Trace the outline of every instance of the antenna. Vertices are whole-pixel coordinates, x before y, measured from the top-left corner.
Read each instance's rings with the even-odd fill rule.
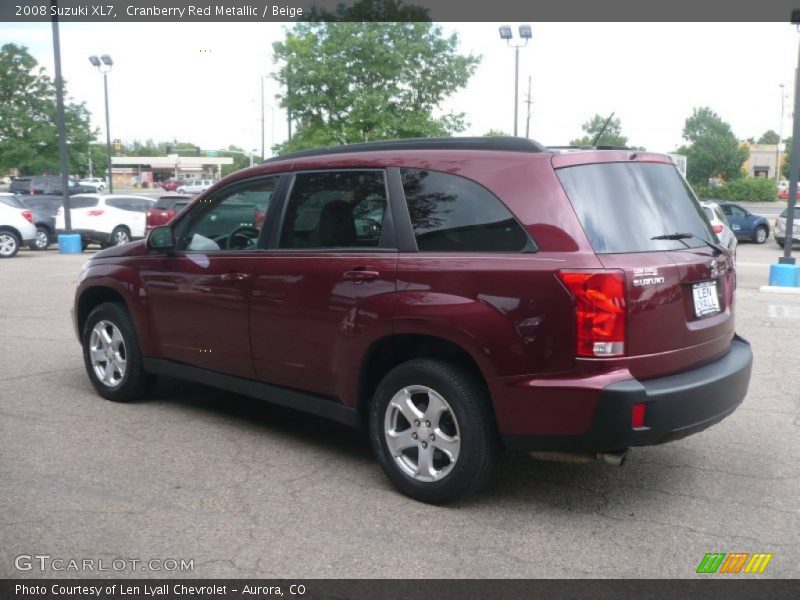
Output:
[[[592,142],[592,146],[596,146],[598,141],[599,140],[609,124],[615,113],[613,111],[605,122],[600,130]]]

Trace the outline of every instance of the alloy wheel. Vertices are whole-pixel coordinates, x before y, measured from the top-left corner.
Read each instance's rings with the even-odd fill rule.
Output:
[[[449,474],[457,463],[461,447],[461,439],[458,425],[454,412],[443,396],[431,388],[420,385],[411,385],[403,388],[393,396],[386,409],[384,420],[384,435],[387,446],[397,467],[409,477],[422,482],[432,482],[440,480]]]
[[[46,231],[41,230],[37,230],[35,241],[34,243],[37,249],[42,250],[47,248],[49,244],[49,237]]]
[[[16,250],[17,242],[16,238],[12,234],[8,233],[0,233],[0,255],[6,256],[10,256],[14,254]]]
[[[128,243],[130,240],[127,231],[120,229],[114,235],[114,241],[115,245],[120,245]]]
[[[125,375],[127,367],[127,355],[124,339],[119,329],[111,321],[101,320],[94,327],[90,336],[89,349],[90,360],[95,374],[98,380],[108,387],[115,387],[120,384]]]

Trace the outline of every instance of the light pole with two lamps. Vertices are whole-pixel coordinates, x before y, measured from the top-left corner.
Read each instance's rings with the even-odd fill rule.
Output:
[[[97,68],[103,74],[104,84],[105,106],[106,132],[107,142],[106,141],[108,161],[108,185],[109,193],[113,193],[113,183],[111,149],[111,144],[109,120],[109,109],[108,94],[107,75],[110,71],[113,65],[113,61],[109,55],[105,54],[98,58],[95,54],[89,57],[90,63]]]
[[[513,135],[518,136],[518,100],[519,66],[519,48],[527,46],[528,41],[532,38],[532,31],[530,25],[519,25],[519,36],[523,41],[520,43],[512,43],[513,34],[510,26],[504,25],[499,28],[500,37],[507,42],[507,46],[515,48],[515,73],[514,96],[514,126]]]

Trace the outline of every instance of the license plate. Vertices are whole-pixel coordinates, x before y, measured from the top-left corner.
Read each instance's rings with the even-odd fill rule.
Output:
[[[720,312],[720,307],[717,292],[717,286],[716,281],[709,281],[693,284],[692,289],[695,314],[698,317],[706,316]]]

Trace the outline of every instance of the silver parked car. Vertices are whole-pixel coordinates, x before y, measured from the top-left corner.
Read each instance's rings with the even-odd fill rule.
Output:
[[[716,202],[700,202],[702,208],[721,244],[728,249],[735,255],[737,244],[737,239],[721,207]]]
[[[786,239],[786,225],[788,210],[786,207],[780,214],[776,220],[775,225],[774,236],[776,241],[780,247],[784,247]],[[800,242],[800,209],[796,206],[794,210],[792,242],[796,243]]]

